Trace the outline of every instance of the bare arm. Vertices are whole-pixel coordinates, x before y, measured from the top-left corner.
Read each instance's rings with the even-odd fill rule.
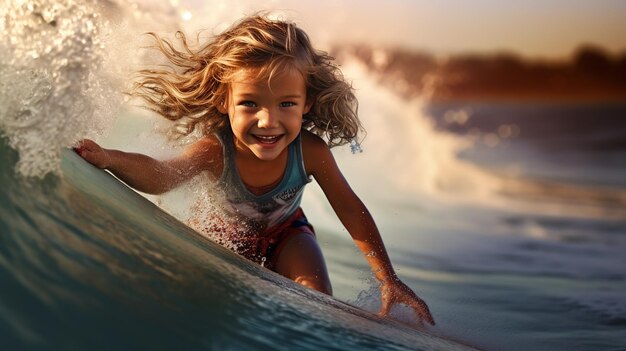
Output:
[[[430,324],[435,323],[426,304],[410,288],[400,281],[394,270],[377,227],[371,215],[364,204],[353,191],[341,173],[329,149],[322,140],[307,133],[303,140],[303,148],[307,171],[311,173],[322,189],[336,214],[353,239],[360,250],[364,254],[376,277],[381,283],[382,315],[387,315],[394,303],[404,303],[415,309],[418,314]]]
[[[214,175],[221,173],[221,147],[218,141],[205,137],[188,148],[179,156],[170,160],[161,161],[145,155],[103,148],[91,140],[86,139],[81,141],[75,150],[79,155],[96,167],[108,170],[121,180],[136,190],[151,194],[159,194],[170,190],[203,171],[208,170]]]

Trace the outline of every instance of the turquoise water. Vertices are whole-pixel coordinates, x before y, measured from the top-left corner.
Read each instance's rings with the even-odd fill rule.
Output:
[[[148,347],[167,348],[208,347],[218,349],[257,349],[270,346],[279,349],[315,349],[378,348],[389,346],[387,337],[401,336],[394,349],[418,348],[421,342],[429,348],[454,349],[445,342],[422,336],[417,332],[386,325],[371,316],[353,316],[354,309],[320,295],[305,291],[201,238],[176,220],[100,171],[96,171],[69,152],[64,159],[63,168],[70,176],[60,179],[51,176],[41,183],[21,183],[12,177],[11,167],[3,167],[3,185],[10,185],[13,191],[3,192],[2,309],[3,340],[12,340],[16,348],[87,348]],[[385,326],[390,334],[385,337]]]
[[[51,175],[40,181],[30,181],[18,178],[13,169],[17,155],[3,143],[1,147],[2,165],[0,273],[0,337],[6,350],[38,349],[150,349],[317,350],[321,349],[460,350],[465,348],[456,343],[435,337],[390,321],[385,321],[349,305],[303,288],[243,259],[202,237],[105,173],[90,166],[70,151],[63,153],[63,179]]]
[[[610,267],[623,258],[593,244],[560,244],[547,241],[486,235],[420,220],[423,211],[410,211],[418,216],[411,239],[389,241],[390,253],[402,278],[428,301],[439,326],[423,332],[393,321],[383,321],[353,305],[375,312],[377,299],[365,277],[368,268],[347,239],[321,229],[319,234],[337,295],[349,304],[309,291],[239,257],[199,235],[104,172],[94,169],[67,149],[62,156],[62,177],[50,175],[41,180],[23,178],[13,171],[18,155],[2,141],[1,154],[0,271],[0,336],[6,349],[94,349],[131,348],[182,349],[387,350],[451,350],[466,349],[451,338],[484,349],[533,350],[618,350],[624,347],[623,331],[626,325],[623,297],[626,286],[622,267]],[[565,265],[572,254],[582,261],[580,269]],[[410,322],[406,312],[395,316]],[[454,215],[451,208],[437,214]],[[607,255],[604,268],[598,256]]]

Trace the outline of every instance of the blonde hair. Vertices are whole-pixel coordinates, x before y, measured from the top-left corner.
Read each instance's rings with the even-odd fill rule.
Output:
[[[306,33],[294,24],[286,21],[271,20],[263,15],[257,14],[243,19],[198,49],[193,49],[182,32],[177,32],[176,37],[182,46],[179,50],[173,43],[153,33],[148,33],[156,42],[155,46],[165,57],[172,66],[168,69],[140,69],[131,94],[142,98],[150,109],[171,120],[176,121],[176,130],[184,136],[200,126],[206,134],[229,126],[228,116],[220,112],[218,108],[228,97],[228,86],[236,72],[242,69],[254,69],[258,74],[257,78],[271,80],[272,76],[285,69],[294,68],[301,72],[305,80],[308,101],[313,103],[309,112],[303,118],[303,127],[325,139],[330,147],[348,143],[356,139],[362,128],[357,116],[358,104],[351,85],[347,83],[338,67],[327,53],[314,50]]]

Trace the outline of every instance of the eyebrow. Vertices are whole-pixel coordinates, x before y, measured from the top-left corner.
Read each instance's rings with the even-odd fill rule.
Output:
[[[292,99],[300,98],[303,96],[300,94],[289,94],[291,95],[287,95],[280,97],[284,99],[286,98],[287,99],[294,98]]]
[[[279,99],[294,99],[301,98],[304,96],[300,94],[287,94],[289,95],[280,96]],[[258,96],[258,95],[251,93],[240,93],[235,95],[238,97],[243,98],[254,98]]]

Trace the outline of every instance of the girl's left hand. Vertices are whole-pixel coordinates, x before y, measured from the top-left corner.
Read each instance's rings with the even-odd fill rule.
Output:
[[[388,315],[393,305],[402,303],[414,309],[420,318],[432,325],[436,324],[425,302],[420,298],[405,284],[400,280],[396,278],[382,283],[381,288],[381,299],[382,305],[379,314],[380,316],[384,317]]]
[[[101,169],[105,169],[111,166],[111,158],[107,150],[103,148],[95,142],[88,139],[84,139],[79,141],[77,146],[73,148],[76,153],[84,159],[93,165]]]

